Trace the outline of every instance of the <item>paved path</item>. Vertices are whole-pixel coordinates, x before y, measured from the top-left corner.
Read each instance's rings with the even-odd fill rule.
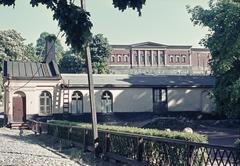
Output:
[[[24,134],[21,138],[19,135],[19,131],[17,130],[12,130],[5,128],[0,128],[0,165],[3,166],[77,166],[81,165],[71,160],[67,157],[64,157],[52,151],[41,146],[38,140],[32,133],[31,131],[24,131]]]

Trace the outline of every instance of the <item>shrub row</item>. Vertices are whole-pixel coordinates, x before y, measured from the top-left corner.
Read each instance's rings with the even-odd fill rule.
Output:
[[[154,129],[145,129],[134,127],[119,126],[109,125],[98,125],[98,129],[113,131],[119,132],[123,132],[137,134],[149,136],[154,136],[166,138],[177,139],[183,140],[196,142],[203,143],[207,143],[207,138],[206,136],[195,133],[187,133],[175,131],[166,131]],[[58,120],[50,120],[49,123],[61,125],[73,126],[77,126],[83,128],[91,129],[93,125],[86,123],[72,122],[68,121]]]

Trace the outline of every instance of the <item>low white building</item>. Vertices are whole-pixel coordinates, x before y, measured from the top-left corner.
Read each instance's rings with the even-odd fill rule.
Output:
[[[139,112],[149,112],[160,113],[170,111],[180,112],[183,111],[195,111],[210,112],[214,110],[214,105],[209,96],[209,92],[214,85],[214,78],[210,76],[174,76],[152,75],[110,75],[94,75],[95,96],[97,112],[104,114]],[[56,114],[68,113],[72,115],[81,115],[90,112],[89,95],[87,78],[87,74],[60,74],[57,66],[53,61],[49,63],[13,62],[4,62],[4,71],[3,75],[5,92],[4,95],[4,111],[9,123],[22,122],[33,116],[50,116]]]

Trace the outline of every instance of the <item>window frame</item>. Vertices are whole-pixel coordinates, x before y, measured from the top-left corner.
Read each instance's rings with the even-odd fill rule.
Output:
[[[73,114],[80,114],[84,113],[84,111],[83,107],[84,109],[83,104],[83,95],[81,91],[77,90],[73,92],[71,98],[71,102],[72,100],[71,105],[71,113]],[[77,93],[81,94],[79,95],[80,97],[80,101],[79,99],[74,101],[76,101],[76,108],[75,112],[73,113],[73,101],[75,100],[73,100],[75,96],[73,95],[75,94]],[[78,110],[80,109],[77,109],[78,107],[78,105],[81,101],[81,107],[79,112]]]
[[[113,110],[113,94],[109,91],[104,91],[101,96],[101,112],[106,114],[111,113],[115,112]],[[111,103],[107,103],[106,100],[109,101],[109,100],[105,99],[104,96],[107,92],[110,98],[110,102]],[[108,108],[108,106],[110,105],[110,111],[108,111],[109,106]]]
[[[51,115],[53,110],[51,109],[53,109],[52,106],[53,105],[52,102],[52,94],[48,91],[42,91],[39,97],[39,104],[40,114],[45,115]],[[46,97],[45,95],[46,93]]]

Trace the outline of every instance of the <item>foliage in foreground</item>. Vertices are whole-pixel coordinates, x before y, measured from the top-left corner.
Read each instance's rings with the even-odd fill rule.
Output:
[[[125,132],[135,134],[139,134],[149,136],[154,136],[167,138],[184,140],[189,141],[204,143],[207,143],[207,139],[206,136],[195,133],[191,134],[190,133],[186,133],[175,131],[170,131],[172,132],[153,129],[145,129],[134,127],[119,126],[107,125],[98,125],[98,129],[105,130],[121,132]],[[54,124],[63,125],[76,126],[84,128],[92,129],[92,125],[87,123],[83,123],[66,121],[54,120],[49,121],[49,122]]]
[[[73,48],[74,52],[79,52],[84,49],[92,35],[91,30],[91,29],[93,25],[91,21],[90,20],[90,13],[85,10],[80,6],[76,5],[73,0],[59,0],[61,1],[53,0],[30,0],[30,5],[31,3],[32,7],[36,7],[41,4],[47,7],[47,8],[53,12],[53,19],[58,21],[58,27],[59,25],[61,31],[64,31],[66,38],[66,44],[71,46]],[[138,13],[141,14],[141,10],[146,0],[113,0],[113,4],[115,8],[117,8],[123,12],[126,8],[130,8],[137,9]],[[14,6],[16,0],[0,0],[0,5],[9,6]]]
[[[206,47],[210,49],[212,57],[210,64],[214,75],[216,79],[215,87],[214,92],[214,96],[216,103],[216,109],[222,114],[224,114],[230,118],[240,118],[240,52],[240,3],[236,1],[235,3],[231,0],[219,0],[218,2],[210,1],[209,5],[210,9],[204,9],[198,5],[192,9],[188,8],[189,13],[191,13],[192,17],[191,19],[195,25],[199,25],[208,27],[211,33],[207,35],[205,39],[202,40],[202,44]]]

